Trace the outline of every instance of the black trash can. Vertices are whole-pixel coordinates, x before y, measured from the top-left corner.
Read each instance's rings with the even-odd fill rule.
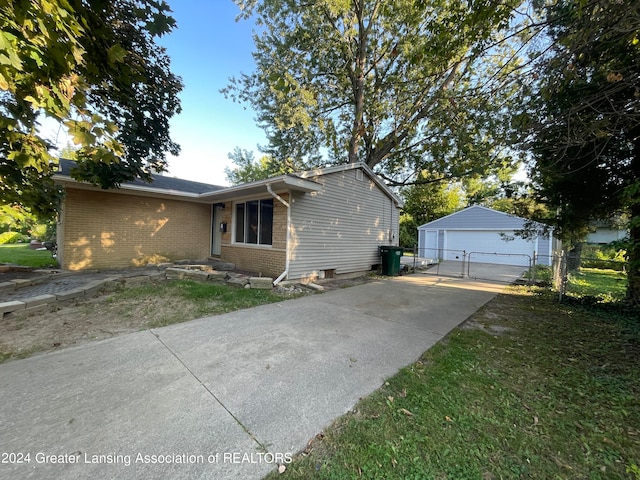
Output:
[[[381,258],[382,268],[382,275],[391,276],[398,276],[400,271],[400,261],[403,254],[403,248],[395,246],[380,246],[379,250]]]

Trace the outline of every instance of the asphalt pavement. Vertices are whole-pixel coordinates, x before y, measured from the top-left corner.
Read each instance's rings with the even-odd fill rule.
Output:
[[[416,359],[504,288],[502,284],[421,274],[403,276],[141,332],[0,364],[0,478],[25,479],[258,479],[287,461],[330,423],[384,383],[385,379]]]

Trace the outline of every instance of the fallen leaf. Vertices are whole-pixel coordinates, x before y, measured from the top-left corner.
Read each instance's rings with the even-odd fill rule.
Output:
[[[447,416],[445,416],[446,421],[451,422],[453,421],[451,417]]]
[[[398,411],[408,416],[413,416],[414,414],[406,409],[402,408],[401,407]]]
[[[536,426],[534,425],[538,425],[539,421],[539,418],[536,416],[533,417],[534,421],[533,425]]]
[[[399,394],[399,395],[401,398],[405,398],[407,396],[407,392],[406,389],[403,389]]]
[[[284,465],[279,465],[278,470],[279,474],[281,474],[285,472],[286,470],[286,466]]]
[[[394,397],[392,396],[388,396],[387,398],[389,402],[393,403],[394,401]]]

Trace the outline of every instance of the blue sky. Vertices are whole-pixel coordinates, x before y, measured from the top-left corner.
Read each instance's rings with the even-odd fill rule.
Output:
[[[226,99],[219,91],[228,84],[229,77],[253,71],[254,65],[251,54],[253,47],[251,21],[234,21],[240,9],[230,0],[168,0],[178,25],[176,30],[160,39],[159,43],[165,47],[171,59],[173,72],[182,77],[184,88],[181,94],[182,113],[171,120],[171,136],[182,148],[180,157],[169,157],[169,175],[214,184],[227,185],[223,168],[232,164],[227,156],[236,147],[254,151],[258,158],[257,145],[267,143],[262,130],[258,128],[254,119],[255,115],[247,105],[242,105]]]

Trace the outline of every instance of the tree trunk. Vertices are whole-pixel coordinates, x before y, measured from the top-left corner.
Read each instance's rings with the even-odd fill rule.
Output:
[[[368,35],[368,32],[364,22],[364,5],[359,2],[355,2],[354,9],[358,23],[358,36],[357,55],[351,79],[354,99],[354,117],[351,136],[348,149],[348,158],[350,164],[359,162],[358,151],[364,131],[364,120],[365,84],[365,75]]]
[[[630,243],[627,252],[629,265],[627,278],[628,282],[627,287],[627,300],[633,305],[640,306],[640,202],[636,201],[631,207]]]
[[[568,252],[567,257],[567,270],[570,272],[574,272],[579,270],[581,266],[581,259],[582,251],[584,243],[583,242],[579,242]]]

